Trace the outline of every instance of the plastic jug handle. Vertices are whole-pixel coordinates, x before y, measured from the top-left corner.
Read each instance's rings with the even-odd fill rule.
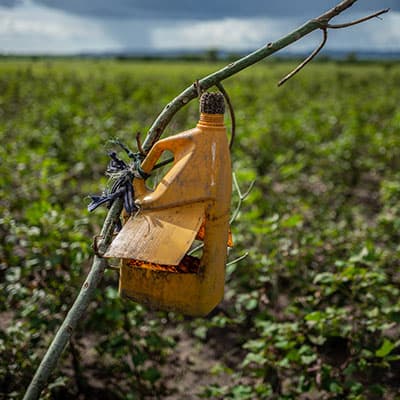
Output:
[[[144,172],[150,174],[154,166],[157,162],[165,150],[169,150],[172,151],[171,146],[169,146],[171,140],[165,138],[164,140],[157,142],[152,148],[143,161],[141,166]],[[145,180],[141,179],[135,179],[134,184],[135,192],[136,196],[140,197],[144,196],[150,192],[146,187]]]

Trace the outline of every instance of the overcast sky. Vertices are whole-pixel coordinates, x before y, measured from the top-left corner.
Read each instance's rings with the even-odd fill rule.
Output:
[[[47,53],[58,54],[86,52],[121,51],[197,50],[215,48],[233,51],[252,49],[279,38],[307,20],[318,15],[337,4],[340,0],[203,0],[199,1],[183,0],[0,0],[0,53]],[[358,0],[354,6],[337,19],[337,23],[355,19],[382,8],[391,7],[390,13],[383,16],[383,20],[376,19],[351,28],[331,32],[327,48],[331,50],[371,50],[400,51],[400,0]],[[317,32],[290,47],[292,51],[304,51],[315,47],[319,40]]]

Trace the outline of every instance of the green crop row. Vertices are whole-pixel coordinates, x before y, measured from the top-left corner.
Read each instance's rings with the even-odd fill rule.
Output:
[[[267,399],[396,399],[399,393],[400,353],[400,261],[400,68],[394,64],[352,65],[329,63],[311,65],[280,89],[275,84],[293,66],[287,63],[262,63],[225,81],[236,111],[237,136],[232,155],[234,170],[243,192],[253,180],[257,181],[232,227],[235,245],[228,258],[232,260],[248,251],[248,258],[228,266],[225,299],[208,318],[190,319],[170,313],[152,311],[117,296],[118,272],[108,270],[86,314],[51,379],[43,398],[154,399],[158,398]],[[137,130],[144,134],[162,108],[190,83],[220,67],[216,64],[177,62],[120,62],[106,61],[1,61],[0,72],[0,399],[20,399],[45,351],[78,292],[90,267],[92,237],[98,234],[107,210],[87,213],[88,194],[100,193],[106,182],[108,140],[117,137],[133,147]],[[196,100],[175,116],[167,131],[167,135],[194,126],[199,113]],[[235,192],[232,207],[239,200]]]

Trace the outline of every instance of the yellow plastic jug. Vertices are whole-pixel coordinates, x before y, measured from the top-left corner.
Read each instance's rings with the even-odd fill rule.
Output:
[[[147,189],[143,180],[134,179],[136,202],[140,209],[136,215],[129,218],[106,252],[105,257],[113,257],[122,258],[119,289],[122,296],[158,309],[171,310],[194,316],[202,316],[207,314],[219,303],[223,296],[229,225],[229,219],[232,179],[230,155],[224,119],[224,101],[221,93],[204,93],[201,99],[201,109],[200,120],[195,128],[158,141],[153,147],[143,162],[142,169],[149,174],[165,150],[173,152],[174,160],[171,167],[153,191]],[[189,249],[196,237],[204,242],[203,252],[200,259],[187,255]]]

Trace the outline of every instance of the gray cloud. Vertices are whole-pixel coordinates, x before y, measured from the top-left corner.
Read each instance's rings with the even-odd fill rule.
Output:
[[[21,0],[0,0],[0,6],[5,7],[14,7],[20,4],[21,2]]]
[[[134,0],[130,1],[122,0],[105,1],[51,0],[21,0],[21,4],[11,0],[0,0],[0,52],[27,53],[70,53],[84,51],[130,50],[143,51],[178,49],[201,49],[213,47],[222,49],[233,50],[256,48],[269,41],[275,40],[298,26],[307,19],[317,15],[336,4],[340,0],[304,0],[300,3],[287,0],[278,0],[270,3],[253,0],[244,1],[229,0],[215,0],[214,7],[209,0],[205,0],[201,3],[189,1]],[[392,12],[385,16],[383,22],[376,19],[349,29],[332,32],[326,48],[334,49],[399,49],[400,37],[400,12]],[[364,15],[372,10],[390,6],[399,9],[400,0],[392,1],[361,0],[356,6],[338,18],[337,22],[346,21]],[[313,49],[320,39],[317,32],[291,46],[288,51],[303,51]]]
[[[254,17],[282,17],[295,16],[299,17],[314,16],[336,5],[339,0],[307,0],[299,1],[281,0],[272,2],[263,0],[204,0],[200,2],[183,0],[101,0],[93,1],[71,0],[35,0],[36,3],[65,11],[69,13],[94,17],[113,18],[142,18],[165,19],[216,19],[226,17],[239,17],[243,18]],[[395,10],[400,10],[400,0],[363,0],[351,7],[354,12],[377,10],[383,7],[389,7]],[[16,3],[12,0],[0,0],[10,3]]]

